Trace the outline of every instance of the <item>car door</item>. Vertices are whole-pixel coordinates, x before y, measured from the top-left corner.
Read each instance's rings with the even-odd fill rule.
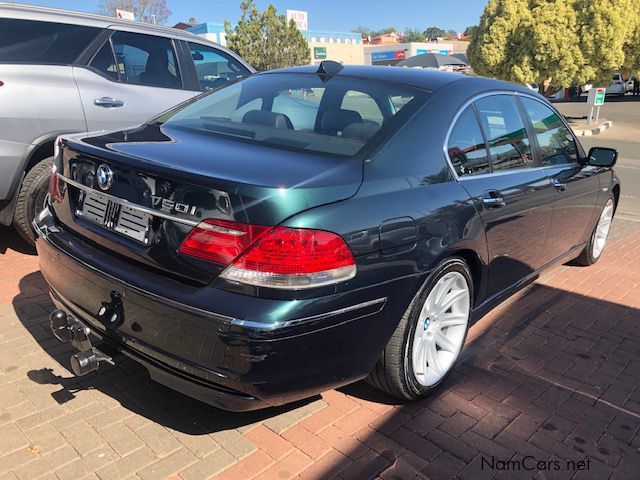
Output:
[[[199,92],[185,88],[182,71],[173,40],[165,37],[121,31],[115,31],[96,53],[86,66],[74,66],[74,75],[85,112],[89,131],[117,129],[140,124],[157,114],[193,96]]]
[[[580,164],[580,159],[583,155],[573,134],[557,112],[539,100],[521,96],[520,101],[531,123],[534,134],[534,142],[539,153],[541,162],[554,186],[555,196],[551,225],[543,250],[544,262],[551,261],[563,255],[573,247],[586,240],[593,223],[600,186],[598,175],[600,168]]]
[[[549,178],[543,168],[535,162],[529,132],[519,107],[513,95],[507,94],[496,94],[480,98],[461,113],[449,135],[447,148],[450,160],[461,184],[475,201],[485,229],[489,256],[489,296],[496,295],[514,285],[541,266],[541,252],[551,221],[554,192]]]

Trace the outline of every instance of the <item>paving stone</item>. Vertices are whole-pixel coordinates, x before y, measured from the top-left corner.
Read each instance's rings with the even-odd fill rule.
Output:
[[[191,466],[183,470],[179,473],[179,477],[183,480],[198,480],[211,477],[217,474],[223,470],[238,462],[236,458],[224,449],[220,449],[207,457],[198,461]]]
[[[186,449],[182,448],[166,456],[157,460],[141,470],[137,472],[138,476],[143,480],[155,480],[168,477],[175,474],[198,461],[198,458]]]
[[[126,478],[156,461],[158,458],[154,452],[147,447],[143,447],[95,471],[101,480],[118,480]]]

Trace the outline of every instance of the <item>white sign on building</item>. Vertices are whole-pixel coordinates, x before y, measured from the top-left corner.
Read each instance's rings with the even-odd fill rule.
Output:
[[[308,30],[308,12],[306,11],[291,10],[287,9],[286,14],[288,24],[292,18],[300,31],[304,31]]]
[[[130,20],[134,21],[135,19],[134,14],[133,12],[124,10],[116,9],[116,18],[121,19]]]

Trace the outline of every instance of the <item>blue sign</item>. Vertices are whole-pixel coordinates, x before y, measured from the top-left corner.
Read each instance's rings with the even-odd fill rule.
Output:
[[[417,49],[416,51],[416,55],[418,55],[430,53],[438,53],[444,55],[450,55],[451,52],[448,50],[442,50],[444,49],[439,50],[427,49]]]
[[[395,51],[389,51],[385,52],[372,52],[371,57],[372,61],[376,61],[393,60],[395,59]]]

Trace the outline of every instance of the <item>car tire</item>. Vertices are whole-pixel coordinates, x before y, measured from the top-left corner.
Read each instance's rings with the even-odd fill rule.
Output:
[[[42,208],[48,189],[49,175],[52,167],[53,157],[49,157],[41,161],[28,171],[23,179],[18,195],[13,221],[13,226],[20,236],[30,245],[35,245],[35,233],[32,226],[32,221]]]
[[[580,266],[589,266],[594,264],[599,260],[606,245],[607,240],[616,206],[614,197],[610,194],[607,199],[599,217],[598,221],[591,234],[587,244],[579,256],[572,263]]]
[[[462,258],[452,257],[441,262],[427,280],[404,314],[374,369],[367,378],[368,383],[385,392],[403,400],[413,400],[429,395],[444,383],[452,371],[466,338],[473,299],[473,283],[469,268]],[[438,312],[437,300],[440,295],[441,306],[445,306],[452,297],[446,297],[453,294],[455,288],[465,291],[459,294],[462,300]],[[441,336],[450,336],[449,340],[454,346],[447,346],[451,351],[446,350],[438,343],[442,341]],[[428,367],[432,364],[429,357],[434,359],[433,363],[438,369]],[[421,354],[423,346],[427,346],[425,352]],[[456,317],[456,324],[451,323]]]

